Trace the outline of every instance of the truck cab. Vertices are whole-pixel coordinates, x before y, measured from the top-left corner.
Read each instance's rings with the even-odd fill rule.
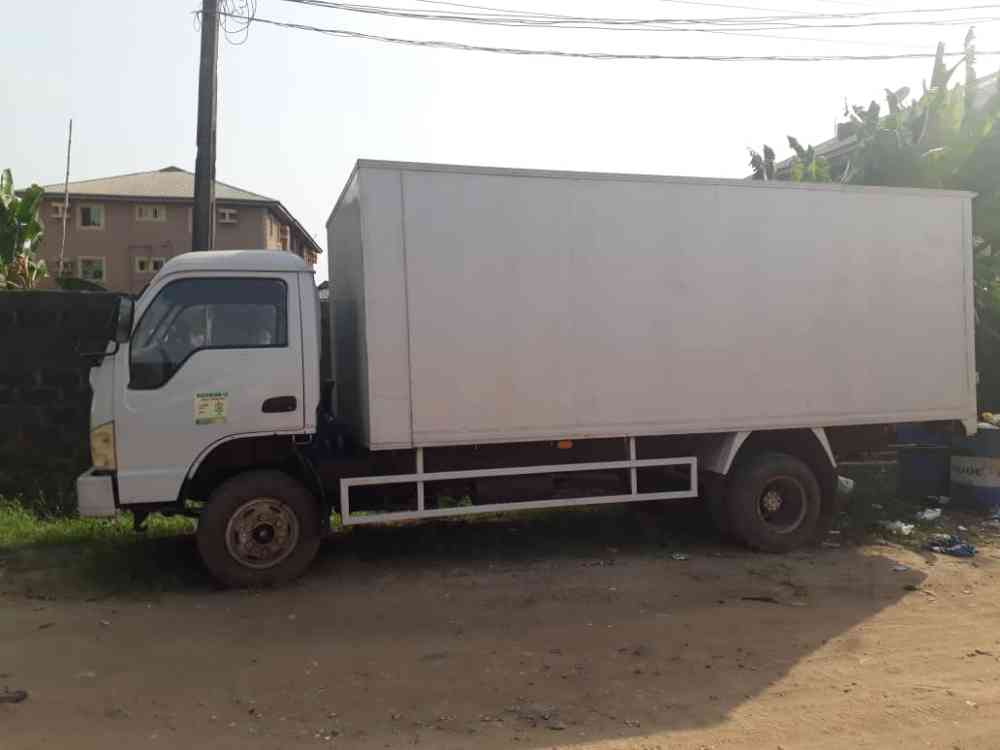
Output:
[[[93,468],[77,480],[81,514],[108,517],[124,506],[139,513],[179,506],[199,468],[212,456],[241,441],[269,438],[283,444],[306,440],[315,433],[319,400],[319,309],[312,268],[291,253],[251,250],[189,253],[171,259],[134,303],[124,297],[119,305],[115,339],[92,372],[91,436]]]

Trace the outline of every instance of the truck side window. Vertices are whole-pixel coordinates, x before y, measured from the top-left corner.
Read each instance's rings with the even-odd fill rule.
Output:
[[[287,346],[287,290],[283,281],[272,279],[244,278],[181,279],[164,287],[146,310],[131,339],[129,388],[136,390],[156,389],[167,383],[195,352],[210,349],[249,349]]]

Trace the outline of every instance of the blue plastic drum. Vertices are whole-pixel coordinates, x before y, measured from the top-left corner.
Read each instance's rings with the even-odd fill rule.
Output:
[[[955,502],[989,508],[1000,508],[1000,429],[981,429],[974,437],[956,439],[953,450],[950,470],[951,482],[951,497]]]

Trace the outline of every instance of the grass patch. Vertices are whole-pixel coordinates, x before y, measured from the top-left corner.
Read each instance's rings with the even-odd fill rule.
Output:
[[[0,498],[0,550],[28,546],[77,544],[89,542],[131,541],[135,539],[132,514],[124,513],[110,519],[80,518],[76,517],[58,518],[38,517],[18,502]],[[147,539],[189,533],[194,530],[194,523],[188,518],[153,515],[147,520],[146,531],[142,536]]]
[[[132,514],[125,513],[111,519],[38,517],[17,501],[0,498],[0,590],[44,598],[53,598],[66,595],[144,594],[183,589],[208,582],[196,555],[192,535],[195,525],[189,518],[149,516],[144,534],[134,532]]]

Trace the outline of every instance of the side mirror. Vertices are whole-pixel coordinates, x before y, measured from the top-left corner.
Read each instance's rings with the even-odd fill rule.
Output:
[[[120,344],[129,342],[131,335],[134,313],[134,299],[122,294],[118,299],[117,304],[112,316],[113,336],[114,345],[108,350],[106,343],[104,351],[83,352],[78,347],[78,354],[91,362],[92,366],[98,366],[104,358],[116,354]]]
[[[128,342],[131,336],[135,308],[134,301],[131,297],[123,296],[119,297],[117,310],[114,336],[114,340],[119,344]]]

